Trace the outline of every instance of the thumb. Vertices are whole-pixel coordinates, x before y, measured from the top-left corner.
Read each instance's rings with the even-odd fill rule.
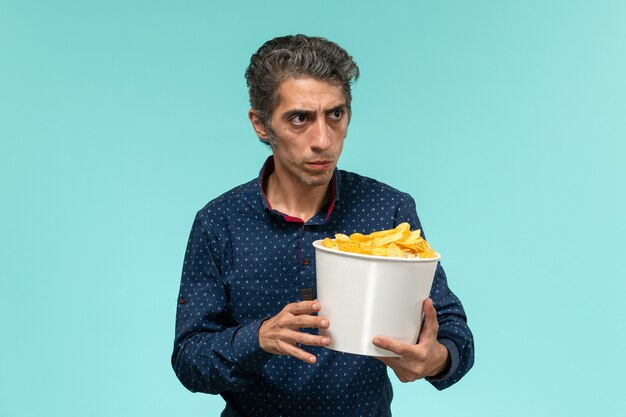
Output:
[[[437,339],[438,327],[437,314],[431,299],[427,298],[423,304],[424,320],[418,341],[418,343],[427,338]]]

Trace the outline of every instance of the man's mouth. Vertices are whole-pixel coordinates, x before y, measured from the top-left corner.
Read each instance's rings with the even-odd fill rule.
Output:
[[[305,163],[314,169],[326,169],[332,166],[333,162],[332,160],[318,160],[314,161],[309,161]]]

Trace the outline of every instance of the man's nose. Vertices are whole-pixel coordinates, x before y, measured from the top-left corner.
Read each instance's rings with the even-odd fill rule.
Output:
[[[321,149],[323,150],[329,148],[331,145],[331,138],[332,132],[330,126],[327,124],[325,119],[320,118],[313,124],[311,134],[311,145],[310,145],[312,149]]]

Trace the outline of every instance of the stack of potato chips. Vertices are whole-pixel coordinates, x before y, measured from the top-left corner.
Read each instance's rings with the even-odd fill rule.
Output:
[[[327,238],[323,240],[322,245],[328,248],[346,252],[378,256],[396,257],[403,258],[436,258],[437,254],[421,236],[421,229],[411,231],[409,223],[401,223],[396,228],[387,230],[374,232],[368,235],[364,235],[360,233],[354,233],[349,236],[342,234],[336,234],[334,239]]]

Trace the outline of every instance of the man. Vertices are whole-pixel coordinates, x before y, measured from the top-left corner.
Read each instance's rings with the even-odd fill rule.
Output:
[[[473,340],[460,302],[448,287],[443,269],[438,266],[430,298],[424,302],[424,322],[418,342],[409,344],[382,337],[372,340],[376,346],[400,354],[399,358],[376,358],[337,352],[325,348],[331,340],[319,335],[319,329],[332,327],[327,318],[316,316],[321,304],[316,300],[304,300],[306,293],[315,292],[315,260],[312,242],[339,233],[368,233],[408,222],[413,229],[421,228],[412,197],[369,178],[336,169],[351,116],[351,83],[359,77],[358,68],[346,51],[326,39],[300,35],[276,38],[265,43],[252,57],[246,73],[251,105],[249,117],[257,137],[270,146],[273,154],[261,170],[259,177],[216,198],[198,212],[189,238],[180,287],[175,344],[171,362],[179,379],[189,390],[223,395],[227,405],[221,416],[389,416],[392,391],[386,368],[390,367],[402,383],[424,378],[441,390],[458,381],[473,365]]]

